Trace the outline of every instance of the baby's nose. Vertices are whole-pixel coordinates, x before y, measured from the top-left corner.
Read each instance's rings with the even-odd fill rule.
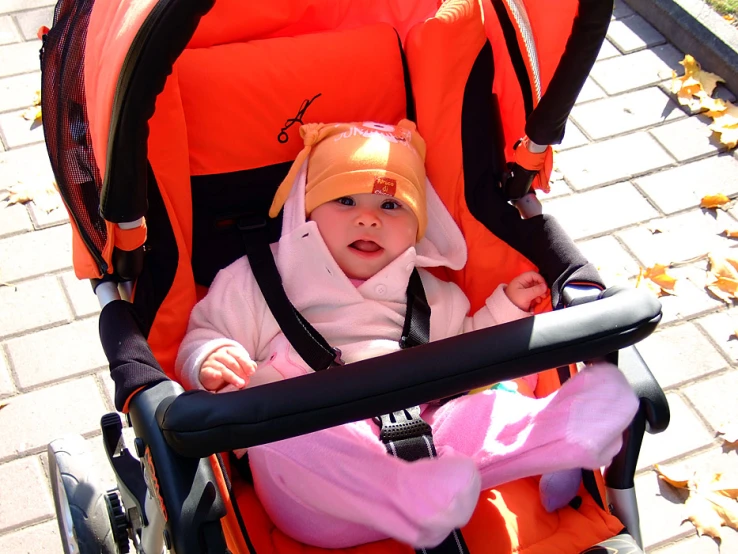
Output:
[[[376,227],[380,225],[380,219],[375,211],[377,210],[368,209],[366,210],[362,210],[358,215],[356,221],[359,226],[365,226]]]

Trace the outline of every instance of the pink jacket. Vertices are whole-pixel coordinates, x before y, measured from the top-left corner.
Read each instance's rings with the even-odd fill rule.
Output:
[[[341,348],[343,360],[347,363],[398,351],[406,307],[406,288],[413,268],[446,266],[451,269],[461,269],[466,262],[467,252],[462,234],[430,184],[426,182],[429,225],[425,236],[381,271],[357,287],[341,271],[329,253],[315,223],[305,219],[304,201],[305,171],[304,165],[284,207],[282,237],[272,248],[286,293],[296,308],[332,346]],[[247,386],[251,387],[305,374],[312,371],[289,344],[269,310],[250,269],[248,260],[244,257],[219,272],[206,296],[193,308],[188,328],[176,361],[177,376],[185,388],[202,388],[198,377],[201,364],[211,352],[222,346],[241,344],[259,366]],[[469,317],[469,301],[457,285],[439,280],[421,268],[420,273],[431,310],[430,340],[435,340],[529,316],[510,302],[500,284],[477,313]]]

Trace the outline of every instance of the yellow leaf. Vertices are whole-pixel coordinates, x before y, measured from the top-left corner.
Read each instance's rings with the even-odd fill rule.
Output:
[[[41,112],[41,106],[32,106],[27,109],[21,114],[24,119],[35,122],[37,121],[41,121],[42,117]]]
[[[664,294],[675,294],[674,288],[676,283],[676,279],[666,273],[667,266],[656,264],[646,269],[642,269],[637,280],[636,287],[642,284],[660,296]]]
[[[710,263],[710,272],[716,277],[724,277],[735,280],[738,280],[738,259],[736,256],[738,255],[738,251],[734,254],[732,250],[719,252],[712,252],[707,255]]]
[[[677,489],[686,489],[689,495],[684,503],[687,511],[687,519],[692,522],[699,535],[704,534],[721,540],[721,527],[726,526],[738,530],[738,504],[734,500],[738,491],[736,483],[723,479],[722,474],[695,473],[691,479],[684,479],[665,473],[659,466],[655,465],[659,478]]]
[[[29,187],[25,185],[20,184],[13,187],[9,190],[9,194],[7,198],[8,205],[19,204],[24,204],[29,202],[33,200],[33,190]]]
[[[687,519],[693,523],[698,535],[707,535],[714,538],[722,539],[721,533],[722,519],[713,508],[713,504],[703,495],[697,494],[690,494],[685,503],[688,514]]]
[[[4,408],[9,404],[5,402],[4,403],[0,403],[0,410]]]
[[[42,91],[39,90],[35,91],[33,105],[36,106],[40,106],[41,104],[41,92]]]
[[[704,196],[701,200],[700,207],[705,208],[717,208],[722,206],[730,202],[730,198],[725,195],[721,193],[714,195],[708,195]]]
[[[677,478],[674,474],[670,475],[665,472],[658,464],[654,464],[654,469],[657,473],[660,479],[665,481],[674,487],[684,489],[688,488],[689,479],[679,478],[685,476],[681,475]]]
[[[712,114],[708,113],[713,119],[713,123],[722,127],[729,127],[738,125],[738,106],[735,105],[729,102],[723,102],[724,109],[720,110],[715,110],[719,113]]]

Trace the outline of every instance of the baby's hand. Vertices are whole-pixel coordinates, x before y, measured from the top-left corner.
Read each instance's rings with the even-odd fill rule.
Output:
[[[256,364],[244,348],[232,346],[224,346],[211,353],[201,365],[199,376],[200,381],[204,388],[210,391],[216,391],[230,384],[240,389],[246,386],[256,369]]]
[[[534,271],[528,271],[512,279],[505,289],[506,294],[512,303],[520,309],[524,311],[530,311],[544,299],[547,291],[547,286],[542,276]]]

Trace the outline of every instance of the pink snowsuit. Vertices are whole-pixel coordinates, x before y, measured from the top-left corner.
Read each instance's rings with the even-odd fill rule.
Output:
[[[342,548],[391,537],[419,548],[438,545],[452,529],[465,525],[475,508],[480,491],[519,478],[571,468],[598,468],[609,463],[621,446],[621,434],[637,410],[637,399],[617,367],[599,363],[577,374],[556,393],[544,399],[531,399],[499,389],[461,397],[440,406],[434,403],[422,406],[423,417],[431,426],[439,458],[408,462],[389,456],[371,419],[248,449],[257,494],[274,523],[287,534],[304,543],[326,548]],[[466,247],[462,234],[430,185],[426,183],[429,223],[425,237],[360,286],[353,285],[332,258],[314,222],[304,219],[305,169],[303,165],[285,205],[281,240],[272,247],[286,293],[298,310],[332,346],[341,348],[348,372],[353,362],[398,350],[405,315],[407,283],[412,269],[441,266],[459,270],[466,262]],[[201,364],[218,347],[241,344],[259,365],[247,386],[252,387],[312,372],[283,336],[258,287],[245,257],[219,272],[206,296],[195,307],[176,362],[177,375],[186,388],[202,388],[198,377]],[[528,316],[509,301],[501,284],[476,314],[468,318],[469,301],[458,287],[419,269],[431,311],[430,340],[437,340]]]

